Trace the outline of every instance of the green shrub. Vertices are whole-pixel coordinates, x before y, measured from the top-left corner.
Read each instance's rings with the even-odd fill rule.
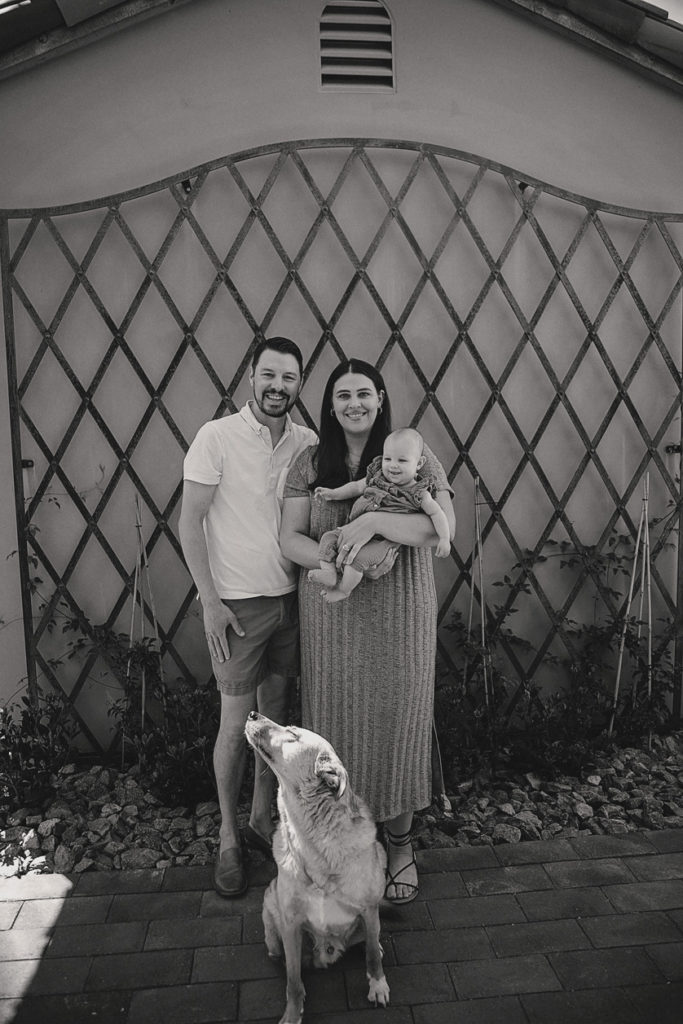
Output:
[[[62,694],[46,694],[34,701],[25,696],[19,702],[0,709],[0,811],[7,813],[23,805],[37,803],[51,791],[50,777],[69,760],[74,737],[78,731],[68,700]]]
[[[92,637],[77,646],[97,650],[123,686],[123,695],[108,711],[118,730],[118,738],[113,747],[118,750],[122,765],[138,762],[141,781],[153,795],[167,804],[193,807],[199,802],[214,798],[216,794],[212,761],[213,748],[218,727],[220,708],[216,690],[200,688],[193,683],[181,680],[168,683],[161,676],[159,652],[155,638],[146,637],[130,645],[128,635],[94,626]]]
[[[668,623],[654,647],[650,673],[650,694],[647,689],[647,659],[636,619],[627,623],[624,646],[631,671],[629,686],[622,685],[614,704],[615,663],[624,624],[612,619],[600,625],[565,624],[575,654],[570,658],[553,661],[560,686],[553,692],[544,696],[536,686],[513,678],[508,671],[503,645],[528,650],[528,644],[504,626],[487,641],[486,651],[471,639],[459,612],[446,627],[454,633],[458,664],[455,673],[440,666],[436,683],[435,706],[445,778],[451,786],[482,771],[491,772],[510,767],[520,771],[534,770],[549,778],[561,773],[577,775],[592,764],[600,753],[619,746],[638,745],[674,727],[666,701],[673,681]]]

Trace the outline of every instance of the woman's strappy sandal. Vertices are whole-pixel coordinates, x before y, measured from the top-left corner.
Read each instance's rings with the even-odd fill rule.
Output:
[[[400,875],[405,871],[414,866],[417,870],[417,864],[414,850],[412,850],[412,860],[392,874],[387,864],[386,873],[386,882],[384,896],[386,900],[394,904],[405,904],[413,901],[418,896],[418,885],[400,880]],[[411,830],[401,834],[395,834],[385,827],[384,831],[387,839],[387,854],[389,843],[397,849],[411,844]],[[407,896],[400,897],[396,896],[390,897],[387,893],[390,886],[397,888],[398,884],[411,890]]]

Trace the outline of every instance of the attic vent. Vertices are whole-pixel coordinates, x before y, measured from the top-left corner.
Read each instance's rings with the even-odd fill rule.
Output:
[[[320,24],[321,78],[322,88],[355,88],[389,90],[394,89],[392,25],[388,11],[379,0],[337,0],[324,6]]]

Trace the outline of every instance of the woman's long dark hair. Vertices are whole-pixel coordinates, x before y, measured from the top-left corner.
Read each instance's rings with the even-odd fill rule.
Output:
[[[336,487],[347,483],[349,479],[346,463],[347,448],[344,432],[337,418],[332,415],[334,388],[339,378],[348,373],[362,374],[372,382],[378,393],[384,392],[384,397],[366,444],[354,479],[360,479],[365,476],[368,464],[382,452],[384,441],[391,431],[391,406],[384,381],[378,370],[370,364],[360,359],[350,359],[341,363],[331,374],[327,382],[323,396],[320,415],[319,444],[315,461],[316,477],[311,489],[317,486]]]

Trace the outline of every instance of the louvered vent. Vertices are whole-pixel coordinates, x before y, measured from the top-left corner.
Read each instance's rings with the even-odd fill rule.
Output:
[[[392,25],[388,11],[379,0],[337,0],[326,5],[322,14],[320,26],[321,82],[324,88],[356,88],[385,90],[394,88]]]

